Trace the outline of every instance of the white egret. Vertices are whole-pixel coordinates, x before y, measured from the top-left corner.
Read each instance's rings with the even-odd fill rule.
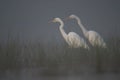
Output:
[[[63,37],[70,47],[76,48],[81,47],[88,49],[89,49],[88,45],[86,43],[83,38],[82,38],[77,34],[74,32],[69,32],[68,34],[64,31],[63,27],[64,25],[63,21],[59,18],[55,18],[50,22],[56,22],[60,23],[59,29]]]
[[[91,45],[93,46],[106,48],[107,47],[106,44],[103,39],[97,32],[90,30],[89,31],[83,26],[79,17],[75,15],[71,15],[66,19],[76,19],[78,24],[82,30],[83,34],[84,34],[85,38],[87,38]]]

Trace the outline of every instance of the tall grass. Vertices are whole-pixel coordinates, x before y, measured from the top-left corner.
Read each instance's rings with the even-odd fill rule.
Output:
[[[48,68],[46,69],[46,73],[49,72],[66,72],[71,70],[75,73],[79,73],[83,69],[82,67],[83,65],[95,68],[95,70],[99,72],[104,71],[110,71],[119,72],[120,70],[120,39],[118,38],[112,38],[107,41],[108,48],[106,49],[96,48],[92,48],[89,50],[84,49],[80,48],[75,49],[71,48],[70,49],[67,45],[63,45],[59,46],[56,44],[54,44],[49,47],[49,46],[50,45],[46,46],[41,43],[34,43],[22,44],[18,41],[20,40],[8,40],[7,44],[5,45],[0,44],[0,70],[15,69],[27,68],[38,67],[38,68],[41,67]]]

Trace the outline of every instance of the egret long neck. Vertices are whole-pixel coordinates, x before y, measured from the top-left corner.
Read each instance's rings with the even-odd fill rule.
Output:
[[[59,28],[62,35],[65,40],[67,40],[67,35],[63,28],[64,24],[61,20],[60,22],[60,24]]]
[[[86,35],[87,31],[83,25],[82,24],[79,18],[76,18],[78,23],[78,24],[82,30],[83,34]]]

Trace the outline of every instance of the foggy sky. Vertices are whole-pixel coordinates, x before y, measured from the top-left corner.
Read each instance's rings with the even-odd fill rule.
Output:
[[[8,34],[13,36],[14,37],[19,37],[20,40],[40,41],[49,42],[62,42],[64,41],[59,30],[59,24],[55,23],[48,23],[49,20],[51,20],[56,17],[59,17],[63,19],[63,18],[68,16],[71,14],[75,14],[80,17],[83,24],[88,30],[94,30],[98,32],[102,36],[105,38],[113,36],[120,36],[119,33],[120,35],[119,29],[120,31],[120,1],[118,0],[0,0],[0,41],[4,41],[7,40],[8,36]],[[65,26],[64,28],[67,33],[70,31],[74,31],[80,35],[81,36],[83,36],[81,30],[77,24],[74,20],[70,20],[66,22],[65,21]]]

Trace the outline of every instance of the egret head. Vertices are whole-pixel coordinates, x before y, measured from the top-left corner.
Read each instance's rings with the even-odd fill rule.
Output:
[[[54,22],[58,22],[62,19],[58,18],[55,18],[51,21]]]
[[[54,22],[54,23],[59,22],[62,20],[59,18],[54,18],[53,20],[49,21],[49,23]]]
[[[64,20],[66,21],[70,19],[77,19],[77,16],[73,14],[71,14],[71,15],[65,18]]]
[[[73,19],[77,17],[77,16],[73,14],[69,16],[69,19]]]
[[[78,23],[81,23],[81,21],[79,17],[73,14],[69,16],[68,19],[73,19],[77,20]]]

